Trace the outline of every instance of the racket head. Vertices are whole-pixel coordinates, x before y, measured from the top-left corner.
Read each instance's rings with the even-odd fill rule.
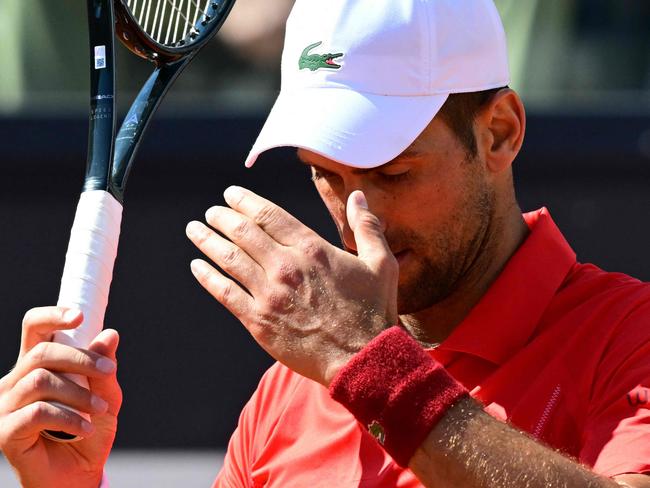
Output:
[[[175,62],[195,52],[213,37],[222,25],[236,0],[114,0],[117,38],[134,54],[158,64]]]

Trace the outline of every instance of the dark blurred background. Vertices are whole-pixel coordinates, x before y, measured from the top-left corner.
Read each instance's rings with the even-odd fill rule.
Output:
[[[135,448],[224,448],[242,407],[270,361],[239,323],[197,285],[189,272],[189,261],[198,254],[184,236],[185,223],[200,217],[209,206],[222,203],[221,191],[231,184],[245,185],[280,204],[335,243],[336,232],[310,183],[307,172],[286,149],[267,154],[249,171],[242,163],[279,89],[279,61],[284,23],[291,0],[239,0],[218,39],[205,49],[171,92],[147,134],[127,190],[123,228],[106,324],[121,330],[120,379],[126,394],[116,446]],[[523,95],[529,115],[527,139],[515,169],[520,204],[527,211],[546,205],[582,260],[650,281],[650,230],[650,3],[644,0],[496,0],[508,32],[514,87]],[[86,149],[88,65],[84,2],[67,0],[1,0],[0,7],[0,156],[3,170],[0,185],[0,328],[0,373],[11,369],[18,349],[21,317],[28,308],[55,302],[70,228],[82,180]],[[125,109],[150,67],[120,49],[118,71],[120,105]]]

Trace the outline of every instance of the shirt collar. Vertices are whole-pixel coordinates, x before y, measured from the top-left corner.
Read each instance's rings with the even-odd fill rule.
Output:
[[[519,350],[528,341],[543,313],[572,267],[576,262],[576,255],[558,229],[546,208],[522,215],[530,230],[530,234],[509,260],[504,269],[486,293],[465,318],[435,352],[461,352],[477,356],[496,364],[501,364]]]

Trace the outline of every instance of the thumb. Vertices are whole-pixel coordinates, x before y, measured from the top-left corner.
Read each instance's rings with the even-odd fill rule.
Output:
[[[99,396],[109,403],[108,413],[116,415],[120,408],[122,400],[122,393],[116,378],[116,374],[114,372],[112,375],[105,377],[89,378],[89,383],[91,391]],[[88,349],[116,361],[116,353],[119,341],[119,334],[114,329],[105,329],[93,340]]]
[[[358,257],[369,264],[376,263],[392,253],[391,252],[385,239],[383,226],[378,217],[370,212],[366,198],[362,191],[356,190],[349,195],[346,208],[348,223],[353,233],[356,244]]]
[[[116,352],[119,341],[119,335],[117,331],[113,329],[105,329],[98,334],[89,346],[89,350],[107,357],[115,361],[116,359]]]

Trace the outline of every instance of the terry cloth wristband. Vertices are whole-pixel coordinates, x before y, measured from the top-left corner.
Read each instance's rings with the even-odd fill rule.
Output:
[[[468,395],[468,390],[452,377],[439,362],[430,357],[420,345],[406,332],[398,326],[394,326],[378,335],[350,360],[336,376],[330,386],[330,393],[333,399],[342,404],[361,422],[400,466],[407,467],[412,456],[447,410],[462,397]]]

